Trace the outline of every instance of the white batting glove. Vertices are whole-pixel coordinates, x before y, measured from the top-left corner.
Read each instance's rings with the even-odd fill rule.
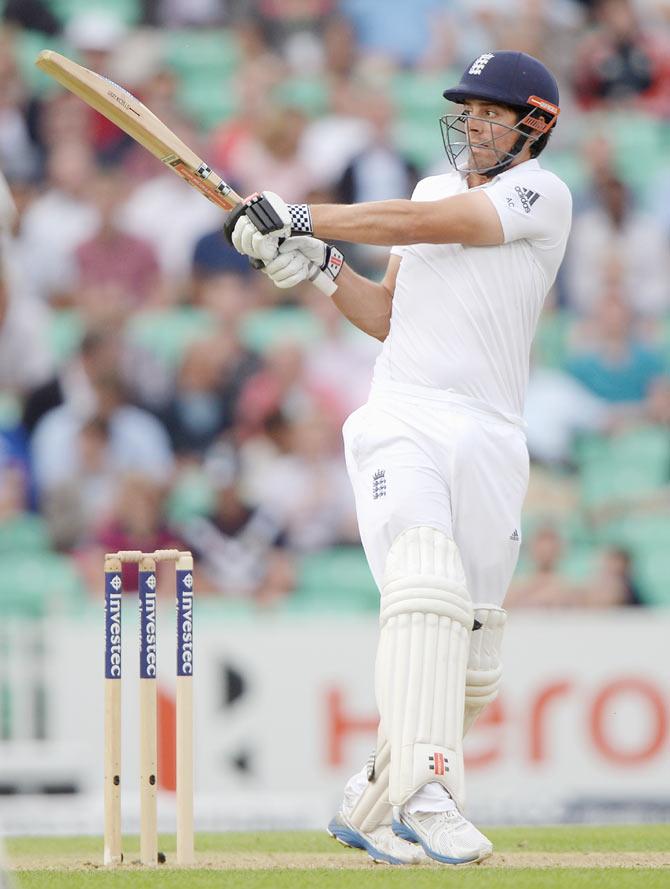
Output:
[[[281,290],[294,287],[306,280],[313,280],[321,271],[333,282],[332,293],[336,288],[335,280],[344,263],[343,255],[337,248],[313,237],[298,236],[289,238],[280,245],[278,255],[267,263],[263,271]]]
[[[277,256],[280,238],[277,234],[261,234],[247,216],[241,216],[236,223],[232,233],[232,244],[238,252],[251,258],[267,262]]]
[[[235,232],[242,218],[247,218],[261,235],[271,235],[284,240],[292,235],[311,235],[313,231],[310,208],[305,204],[287,204],[275,192],[265,191],[250,196],[236,206],[228,215],[224,224],[224,232],[229,241],[235,245]],[[236,237],[241,241],[242,233]]]

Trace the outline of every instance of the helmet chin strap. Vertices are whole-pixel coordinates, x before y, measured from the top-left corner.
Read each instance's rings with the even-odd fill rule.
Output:
[[[511,149],[508,153],[507,159],[491,167],[485,171],[478,174],[483,175],[488,177],[498,175],[509,169],[513,162],[522,151],[530,136],[520,133]]]

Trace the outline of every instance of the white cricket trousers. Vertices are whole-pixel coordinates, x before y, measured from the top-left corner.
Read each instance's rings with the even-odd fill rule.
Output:
[[[523,427],[495,412],[444,390],[397,383],[374,383],[368,402],[348,417],[343,428],[346,464],[354,491],[361,540],[376,584],[381,588],[387,554],[395,538],[407,528],[426,525],[437,528],[455,540],[460,552],[473,604],[502,605],[517,562],[521,538],[520,517],[528,482],[529,460]]]

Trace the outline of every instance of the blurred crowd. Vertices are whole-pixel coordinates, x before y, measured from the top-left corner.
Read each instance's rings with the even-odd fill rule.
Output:
[[[564,177],[574,192],[575,216],[568,254],[541,321],[531,373],[527,416],[532,468],[520,569],[509,598],[510,606],[602,607],[670,602],[670,41],[669,0],[386,0],[332,0],[5,0],[0,42],[0,163],[12,195],[0,195],[3,269],[0,304],[0,551],[66,562],[83,589],[98,596],[104,550],[188,547],[197,555],[200,591],[274,606],[299,595],[305,565],[359,544],[353,504],[342,457],[340,430],[344,417],[364,401],[379,344],[347,326],[330,302],[309,286],[280,292],[224,243],[220,212],[112,125],[41,75],[32,64],[39,48],[53,47],[129,88],[243,194],[270,187],[289,201],[361,201],[410,196],[418,177],[446,170],[437,120],[444,103],[440,93],[478,53],[497,48],[525,50],[549,63],[560,81],[563,113],[543,163]],[[379,278],[389,251],[343,245],[346,258],[360,272]]]

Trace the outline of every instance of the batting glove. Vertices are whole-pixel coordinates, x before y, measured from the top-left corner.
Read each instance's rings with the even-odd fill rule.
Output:
[[[262,271],[281,289],[291,288],[306,280],[313,280],[319,272],[323,272],[332,283],[331,293],[337,289],[336,279],[344,264],[343,254],[335,247],[312,237],[299,236],[289,238],[280,245],[278,255],[266,264]]]
[[[260,194],[252,195],[239,204],[228,214],[224,227],[224,231],[230,243],[235,246],[234,233],[241,219],[248,219],[261,235],[270,235],[285,239],[293,235],[312,235],[312,222],[309,206],[305,204],[286,204],[275,192],[265,191]]]
[[[279,245],[281,241],[280,236],[273,234],[262,234],[247,217],[242,215],[236,223],[231,238],[231,243],[237,251],[253,260],[259,260],[265,263],[277,256]]]

